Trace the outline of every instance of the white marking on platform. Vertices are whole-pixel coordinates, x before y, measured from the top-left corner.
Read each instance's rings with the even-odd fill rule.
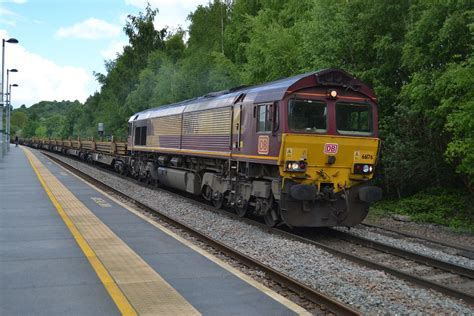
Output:
[[[109,208],[113,206],[101,198],[99,197],[92,197],[90,198],[100,206],[105,208]]]

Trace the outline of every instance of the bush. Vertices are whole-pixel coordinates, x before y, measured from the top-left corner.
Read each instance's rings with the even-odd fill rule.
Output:
[[[377,215],[384,214],[398,214],[409,215],[413,221],[431,223],[447,226],[457,231],[474,232],[474,199],[471,195],[459,190],[455,190],[435,188],[426,190],[409,197],[398,200],[385,200],[375,204],[371,208],[371,212]]]

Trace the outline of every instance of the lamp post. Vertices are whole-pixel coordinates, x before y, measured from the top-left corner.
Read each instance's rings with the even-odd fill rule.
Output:
[[[9,150],[11,137],[10,133],[11,127],[11,112],[12,108],[11,101],[11,93],[12,95],[11,88],[13,87],[17,87],[20,85],[16,84],[11,84],[9,85],[8,94],[7,115],[7,131],[6,129],[7,135],[7,148],[9,152]]]
[[[4,69],[5,63],[5,43],[15,44],[18,43],[18,40],[14,38],[7,39],[9,40],[2,39],[2,65],[1,74],[2,78],[1,91],[1,96],[0,117],[0,160],[2,160],[3,159],[5,147],[4,146],[3,119],[4,103],[4,89],[5,85],[4,78],[5,67]]]
[[[6,111],[6,147],[8,152],[10,149],[10,141],[11,137],[10,136],[11,106],[10,102],[11,98],[11,87],[14,86],[19,86],[17,85],[9,85],[9,74],[10,72],[14,73],[19,71],[16,69],[7,69],[7,73],[6,88],[7,86],[6,102],[5,102],[7,106]]]

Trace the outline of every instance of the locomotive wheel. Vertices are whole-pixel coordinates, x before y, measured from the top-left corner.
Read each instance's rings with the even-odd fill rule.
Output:
[[[265,224],[269,227],[274,227],[278,222],[277,220],[273,219],[272,214],[275,211],[271,210],[270,210],[263,216]]]
[[[213,206],[219,209],[221,209],[223,207],[224,203],[224,197],[222,196],[218,199],[212,199],[212,202]]]
[[[245,216],[247,213],[248,207],[248,203],[244,201],[243,203],[242,201],[242,205],[235,205],[235,210],[236,214],[240,217],[245,217]]]
[[[207,185],[205,185],[202,190],[202,192],[201,194],[204,199],[208,201],[211,201],[212,197],[212,189]]]
[[[221,209],[223,207],[224,203],[224,195],[220,193],[217,199],[213,197],[212,200],[212,202],[213,206],[219,209]]]
[[[279,217],[277,214],[276,210],[277,206],[274,202],[273,194],[268,201],[267,199],[267,203],[265,207],[267,209],[266,210],[265,214],[263,216],[265,224],[269,227],[273,227],[277,225],[279,221]]]

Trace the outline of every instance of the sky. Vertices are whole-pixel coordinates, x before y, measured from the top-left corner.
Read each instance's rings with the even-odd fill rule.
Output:
[[[129,14],[136,16],[145,9],[148,1],[154,9],[158,7],[159,11],[154,23],[157,30],[167,26],[171,31],[181,27],[185,29],[190,25],[187,16],[199,5],[206,5],[210,0],[0,0],[0,37],[5,40],[12,38],[19,40],[18,44],[5,43],[5,69],[18,69],[18,72],[9,74],[9,84],[19,84],[11,90],[13,108],[24,104],[28,107],[41,101],[67,100],[84,102],[88,96],[99,90],[99,86],[94,77],[93,72],[105,73],[104,60],[114,59],[122,50],[128,39],[122,30]],[[7,82],[5,70],[5,87]]]

